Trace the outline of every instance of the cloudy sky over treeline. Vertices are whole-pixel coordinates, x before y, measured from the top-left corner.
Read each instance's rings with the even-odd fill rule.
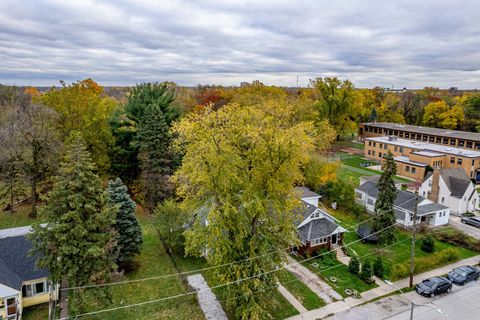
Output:
[[[336,76],[351,79],[357,87],[386,86],[415,88],[426,86],[472,88],[480,88],[480,1],[448,1],[438,0],[406,1],[340,0],[304,1],[187,1],[165,0],[133,1],[118,0],[104,1],[74,0],[0,0],[0,83],[38,85],[54,85],[61,79],[68,82],[90,77],[105,85],[128,85],[143,81],[172,81],[185,85],[208,84],[237,85],[242,81],[259,80],[267,84],[290,86],[296,85],[297,77],[300,85],[304,86],[314,77]]]

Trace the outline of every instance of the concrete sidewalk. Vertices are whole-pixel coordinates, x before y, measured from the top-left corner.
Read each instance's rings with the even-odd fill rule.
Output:
[[[368,302],[372,300],[396,291],[397,289],[388,285],[382,285],[378,287],[362,293],[360,299],[350,298],[346,298],[345,300],[332,303],[324,307],[308,311],[304,313],[288,318],[288,320],[313,320],[321,318],[347,310],[351,308]],[[479,263],[480,255],[479,255],[462,260],[452,264],[429,271],[414,276],[414,283],[417,283],[427,278],[446,274],[454,268],[464,265],[476,265]],[[409,277],[398,281],[393,284],[400,288],[406,288],[409,284]]]

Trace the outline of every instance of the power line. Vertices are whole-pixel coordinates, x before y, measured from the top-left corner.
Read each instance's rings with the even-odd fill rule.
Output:
[[[249,280],[270,274],[284,269],[288,266],[297,265],[325,255],[332,252],[336,251],[338,249],[333,249],[316,256],[305,259],[302,261],[298,261],[278,267],[275,269],[251,276],[239,279],[222,284],[217,285],[210,288],[197,290],[190,292],[180,294],[147,301],[142,302],[128,305],[84,313],[75,316],[75,319],[81,317],[103,313],[123,309],[145,305],[159,302],[181,297],[187,296],[207,290],[211,290],[231,285],[240,283],[244,281]],[[345,248],[363,240],[366,237],[363,237],[352,242],[346,245],[341,246],[338,248]],[[393,224],[375,232],[369,235],[369,236],[377,234],[389,228],[394,227],[396,223]],[[61,318],[57,320],[66,320],[69,318]]]
[[[218,265],[211,266],[193,270],[186,271],[164,275],[155,276],[151,277],[138,279],[113,282],[101,284],[96,284],[80,286],[64,288],[58,289],[61,291],[71,290],[92,288],[103,287],[113,285],[117,285],[133,283],[160,279],[200,272],[228,266],[248,261],[257,259],[277,253],[282,252],[289,250],[291,246],[286,248],[270,252],[252,257],[239,260]],[[381,215],[386,213],[381,213],[380,215],[376,215],[373,217],[353,225],[345,229],[352,229],[360,225],[377,218]],[[325,208],[325,212],[330,215],[326,209]]]

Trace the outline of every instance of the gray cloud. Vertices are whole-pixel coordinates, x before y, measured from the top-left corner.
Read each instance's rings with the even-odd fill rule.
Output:
[[[478,88],[480,79],[480,3],[468,0],[454,2],[445,0],[411,1],[350,0],[336,1],[220,1],[206,0],[189,1],[169,0],[127,1],[47,0],[23,1],[1,0],[0,8],[0,82],[39,85],[55,85],[59,79],[70,81],[91,77],[105,85],[122,85],[145,81],[167,80],[187,85],[212,83],[228,85],[258,79],[268,84],[283,85],[294,85],[298,75],[301,85],[307,85],[309,79],[319,76],[337,76],[351,79],[358,87],[370,87],[376,85],[402,87],[423,87],[429,85],[444,87]]]

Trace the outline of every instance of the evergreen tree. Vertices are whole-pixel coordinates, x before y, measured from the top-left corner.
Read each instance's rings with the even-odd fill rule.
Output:
[[[373,107],[370,114],[369,118],[369,122],[376,122],[377,120],[377,112],[376,107]]]
[[[173,195],[173,187],[170,181],[170,176],[173,172],[176,165],[176,160],[170,146],[172,141],[172,136],[165,115],[161,109],[156,107],[150,107],[145,111],[143,119],[139,126],[138,134],[139,154],[141,173],[140,182],[146,205],[150,210],[154,209],[156,204]]]
[[[360,278],[364,280],[364,281],[368,283],[371,282],[373,275],[373,269],[371,261],[367,260],[362,263],[362,266],[360,274]]]
[[[393,208],[394,201],[396,197],[396,190],[394,181],[394,177],[396,174],[396,165],[392,153],[389,151],[384,160],[383,167],[383,171],[377,185],[379,192],[378,197],[375,203],[375,213],[377,217],[374,221],[373,226],[373,232],[379,232],[378,234],[379,242],[383,244],[391,243],[395,240],[394,227],[390,227],[396,223],[395,214]]]
[[[38,265],[49,269],[50,275],[54,282],[59,282],[63,279],[67,279],[70,285],[82,285],[104,281],[108,278],[108,274],[114,267],[112,255],[112,250],[115,244],[113,227],[115,212],[115,208],[108,205],[108,197],[101,180],[96,173],[97,169],[93,163],[85,143],[78,133],[74,132],[70,137],[63,160],[60,165],[58,175],[54,177],[54,183],[52,189],[45,198],[46,204],[39,208],[39,220],[46,223],[46,228],[37,223],[33,225],[33,232],[30,237],[33,243],[33,250],[39,254]]]
[[[135,254],[140,253],[143,241],[141,228],[135,214],[135,203],[130,197],[126,186],[122,182],[120,178],[109,181],[108,186],[109,203],[117,208],[116,218],[114,226],[117,236],[117,252],[116,261],[121,266],[129,263]]]
[[[348,271],[354,274],[358,274],[360,271],[360,261],[357,256],[353,256],[350,261],[348,267]]]

